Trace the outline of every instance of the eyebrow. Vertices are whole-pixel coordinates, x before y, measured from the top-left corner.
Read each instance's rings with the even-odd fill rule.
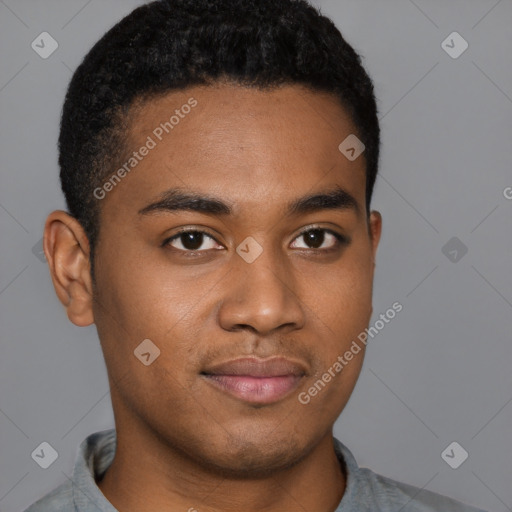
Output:
[[[233,211],[231,206],[219,198],[177,188],[173,188],[166,191],[155,201],[139,210],[139,215],[146,215],[159,212],[192,211],[210,215],[222,216],[231,215]],[[337,186],[328,190],[303,196],[287,204],[286,216],[299,215],[324,210],[351,210],[359,216],[360,208],[356,199],[343,188]]]

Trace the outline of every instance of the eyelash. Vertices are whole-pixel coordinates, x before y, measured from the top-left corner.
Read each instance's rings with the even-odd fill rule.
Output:
[[[299,233],[294,239],[295,240],[312,231],[321,231],[333,235],[337,242],[334,247],[331,247],[327,249],[308,249],[300,248],[299,250],[307,251],[315,253],[322,253],[324,254],[333,252],[350,243],[350,238],[347,237],[330,229],[312,226],[310,226]],[[183,233],[199,233],[207,236],[212,239],[217,243],[219,243],[215,238],[215,237],[206,231],[194,228],[182,228],[179,232],[168,238],[162,243],[162,247],[166,247],[173,241],[179,238]],[[176,251],[184,253],[185,257],[195,257],[209,250],[195,250],[197,251],[172,248]]]

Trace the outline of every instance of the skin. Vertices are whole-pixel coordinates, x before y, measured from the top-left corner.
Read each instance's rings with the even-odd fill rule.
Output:
[[[309,389],[369,324],[372,311],[372,289],[376,253],[381,231],[380,213],[365,214],[365,154],[351,162],[337,149],[341,141],[357,130],[336,98],[293,85],[266,92],[223,83],[208,87],[196,87],[149,100],[133,110],[128,137],[130,152],[139,149],[156,127],[193,96],[199,104],[101,201],[100,233],[95,256],[96,288],[91,281],[88,240],[78,222],[61,210],[49,215],[45,227],[44,248],[56,291],[71,322],[81,327],[95,322],[107,366],[118,439],[116,458],[98,485],[108,500],[122,512],[164,510],[268,512],[299,509],[314,512],[334,511],[343,497],[346,481],[333,449],[333,425],[348,401],[361,370],[365,347],[305,406],[298,401],[298,394]],[[206,366],[245,356],[266,357],[283,356],[301,363],[307,370],[297,389],[279,401],[265,405],[247,403],[213,387],[199,373]],[[175,186],[218,197],[233,207],[233,215],[212,215],[191,211],[160,211],[140,216],[138,211]],[[340,186],[356,200],[359,209],[318,210],[295,216],[285,215],[286,204],[300,197],[335,187]],[[208,232],[194,257],[186,257],[183,239],[161,246],[184,225]],[[339,246],[327,232],[320,248],[311,246],[300,232],[311,225],[348,236],[350,243]],[[147,337],[160,349],[160,356],[147,367],[134,356],[134,349]],[[234,249],[250,235],[264,250],[254,262],[248,264]]]

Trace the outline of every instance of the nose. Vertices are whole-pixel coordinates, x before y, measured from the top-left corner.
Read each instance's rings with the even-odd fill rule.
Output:
[[[248,263],[237,255],[235,274],[229,273],[231,281],[226,288],[226,293],[218,312],[220,325],[225,330],[234,331],[246,328],[263,336],[279,329],[293,330],[302,328],[304,324],[304,307],[297,295],[296,279],[290,266],[283,257],[273,254],[271,250],[264,250],[254,262]]]

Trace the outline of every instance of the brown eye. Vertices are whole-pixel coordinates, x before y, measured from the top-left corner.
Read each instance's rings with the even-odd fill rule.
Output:
[[[166,240],[163,245],[167,246],[168,245],[179,251],[188,252],[194,251],[203,252],[207,250],[216,248],[217,243],[214,238],[209,235],[205,232],[197,230],[184,230]],[[204,245],[206,241],[210,241],[209,242],[205,248]]]
[[[316,249],[322,246],[325,238],[325,232],[322,230],[317,229],[306,232],[302,235],[304,238],[305,243],[311,247]]]
[[[203,242],[203,237],[204,237],[203,233],[197,232],[188,232],[180,234],[180,240],[183,247],[188,250],[196,250],[200,248]]]
[[[314,250],[325,251],[331,250],[348,243],[348,239],[344,236],[331,230],[319,228],[304,230],[296,239],[297,240],[303,239],[305,246],[301,247],[294,246],[297,248],[310,249]],[[327,243],[327,247],[321,247],[326,243]]]

